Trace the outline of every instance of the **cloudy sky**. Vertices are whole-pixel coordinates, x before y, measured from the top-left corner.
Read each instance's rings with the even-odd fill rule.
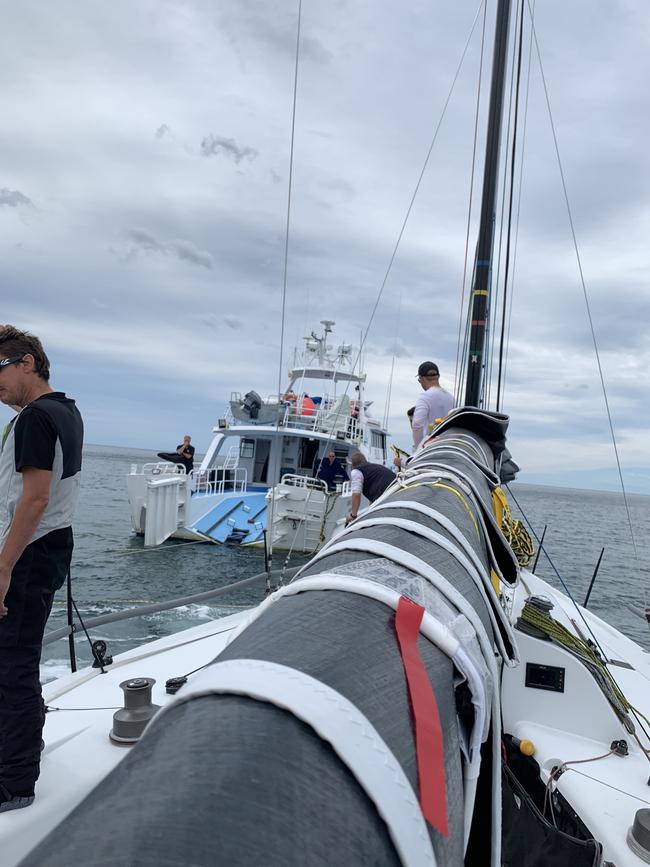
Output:
[[[0,165],[1,318],[40,335],[52,359],[54,385],[76,397],[85,417],[89,442],[168,450],[188,431],[201,451],[209,445],[211,427],[232,391],[272,393],[277,385],[298,0],[112,0],[2,1]],[[354,342],[366,327],[478,8],[474,2],[379,4],[363,0],[303,1],[296,112],[294,172],[288,255],[285,363],[298,339],[325,318],[335,319],[338,339]],[[640,0],[545,2],[536,9],[536,24],[608,396],[627,487],[650,494],[649,393],[650,156],[648,152],[650,7]],[[505,404],[512,416],[510,449],[524,470],[522,480],[606,488],[616,484],[615,460],[537,61],[532,55]],[[408,445],[403,412],[416,400],[416,367],[424,358],[439,362],[443,385],[453,389],[472,161],[473,133],[481,44],[481,12],[365,347],[369,396],[383,415],[393,350],[397,352],[389,423],[399,444]],[[488,5],[487,32],[492,32],[495,3]]]

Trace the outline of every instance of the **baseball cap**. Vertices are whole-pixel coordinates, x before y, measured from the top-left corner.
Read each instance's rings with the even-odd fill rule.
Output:
[[[419,365],[417,377],[426,377],[439,376],[439,371],[438,367],[434,362],[426,361]]]

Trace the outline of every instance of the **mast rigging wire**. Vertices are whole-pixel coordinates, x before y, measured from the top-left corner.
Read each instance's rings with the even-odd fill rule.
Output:
[[[497,381],[496,412],[501,410],[501,397],[504,351],[504,345],[506,326],[506,316],[508,292],[508,285],[512,223],[513,199],[514,190],[519,100],[522,60],[524,8],[525,0],[521,0],[521,6],[516,85],[511,159],[510,164],[511,168],[507,230],[506,239],[506,253],[502,308],[502,314]]]
[[[280,416],[279,411],[282,395],[283,354],[286,316],[286,304],[290,229],[294,155],[296,113],[301,27],[302,0],[298,0],[298,6],[294,71],[294,81],[292,107],[290,149],[289,170],[284,255],[283,281],[278,376],[278,414],[276,418],[276,432],[279,428]],[[273,545],[272,535],[269,544],[268,567],[270,573],[272,561]],[[272,527],[273,519],[273,501],[271,500],[269,510],[268,525]]]
[[[486,25],[487,3],[483,2],[483,18],[478,81],[475,114],[471,172],[470,179],[467,225],[465,243],[463,274],[459,315],[456,360],[454,377],[455,383],[454,395],[456,404],[460,403],[462,391],[461,383],[464,377],[466,347],[469,336],[469,321],[466,322],[465,334],[463,339],[463,323],[466,319],[464,312],[470,237],[477,145],[478,139],[478,126],[482,86]]]
[[[365,331],[361,334],[359,349],[352,367],[353,374],[359,364],[371,326],[375,316],[394,262],[431,155],[450,101],[474,32],[479,15],[485,0],[481,0],[475,14],[469,34],[464,47],[426,155],[425,159],[412,195],[387,267],[376,297]],[[297,534],[294,534],[294,539],[284,562],[283,571],[288,566]],[[273,516],[273,498],[271,498],[268,523],[272,530]],[[278,397],[279,401],[281,394],[281,367],[280,370]],[[287,238],[285,250],[288,246],[289,226],[289,214],[287,220]],[[270,560],[272,560],[272,531],[269,545],[270,553]],[[283,330],[284,328],[284,315],[286,291],[283,297]],[[347,395],[350,385],[349,379],[343,394]],[[336,419],[326,445],[331,441]],[[291,165],[293,161],[293,134],[292,136]],[[286,287],[286,253],[285,255],[285,289]],[[296,84],[297,82],[297,51],[296,56]],[[295,117],[295,88],[294,90],[294,119]],[[298,28],[298,40],[300,33],[300,28]],[[307,499],[311,496],[311,491]]]
[[[486,368],[483,386],[484,407],[489,407],[492,396],[492,382],[496,342],[493,338],[491,322],[496,322],[496,312],[499,306],[499,298],[501,283],[502,248],[503,244],[506,195],[508,191],[507,175],[511,157],[509,153],[508,144],[511,140],[511,129],[514,136],[513,118],[513,99],[518,39],[517,31],[520,20],[520,7],[517,5],[512,48],[513,56],[510,77],[508,116],[506,128],[505,143],[503,150],[503,183],[501,200],[498,255],[494,258],[497,264],[496,277],[493,284],[494,293],[489,296],[489,305],[486,311],[488,322],[486,330]],[[515,125],[517,115],[515,110]]]
[[[533,43],[531,30],[527,62],[527,72],[525,105],[521,147],[517,210],[515,225],[515,242],[513,254],[513,285],[515,279],[521,206],[525,152],[530,86],[532,50]],[[510,332],[512,317],[512,310],[514,293],[511,291],[508,309],[508,316],[503,375],[503,391],[505,400],[505,390],[510,340]],[[532,13],[532,21],[534,18],[536,0],[533,0]]]
[[[292,105],[291,131],[288,188],[284,254],[283,285],[282,293],[281,324],[279,354],[278,389],[278,401],[280,401],[282,393],[283,352],[285,327],[288,262],[293,175],[295,133],[295,127],[299,63],[300,43],[302,0],[298,0],[298,13],[296,37],[296,45],[294,71],[294,81]]]
[[[627,518],[635,560],[638,566],[638,554],[636,542],[622,470],[617,443],[598,346],[585,279],[582,266],[568,193],[550,101],[536,30],[531,11],[531,19],[532,35],[535,45],[552,133],[570,227],[589,324],[608,422]],[[527,1],[530,13],[530,0]]]
[[[478,7],[455,73],[439,119],[437,124],[419,176],[412,195],[387,267],[382,281],[364,333],[360,343],[359,352],[351,370],[355,370],[364,347],[387,282],[420,187],[429,162],[432,151],[436,141],[467,52],[484,0],[481,0]]]

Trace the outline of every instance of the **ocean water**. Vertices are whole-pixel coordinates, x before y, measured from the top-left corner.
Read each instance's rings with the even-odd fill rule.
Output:
[[[105,446],[87,446],[85,450],[80,501],[74,526],[75,546],[72,563],[73,595],[82,619],[216,588],[263,571],[263,555],[259,550],[170,541],[156,549],[144,549],[142,540],[131,533],[125,478],[132,464],[155,460],[153,453]],[[539,536],[547,524],[544,546],[560,578],[545,555],[540,556],[537,572],[555,586],[562,586],[562,581],[578,601],[582,602],[601,549],[606,547],[589,608],[650,650],[650,628],[644,616],[650,588],[650,497],[632,495],[627,499],[638,552],[635,558],[623,497],[619,494],[515,484],[510,487],[524,515]],[[112,656],[145,642],[262,601],[265,588],[261,586],[232,592],[210,604],[195,605],[91,629],[91,638],[105,640]],[[44,647],[42,673],[46,682],[69,671],[67,639]],[[65,591],[59,591],[47,629],[54,629],[66,624]],[[87,664],[92,658],[87,641],[81,633],[74,639],[79,666]],[[285,555],[276,554],[274,566],[281,566]],[[293,556],[290,565],[297,565],[307,558]],[[513,503],[514,514],[523,517]]]

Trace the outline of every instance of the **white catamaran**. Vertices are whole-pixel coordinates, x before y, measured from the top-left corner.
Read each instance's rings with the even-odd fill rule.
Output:
[[[0,850],[3,867],[230,865],[391,865],[457,867],[642,867],[650,862],[650,656],[644,649],[530,571],[531,538],[510,515],[505,489],[518,470],[506,448],[507,415],[487,408],[485,394],[486,322],[492,321],[490,287],[504,86],[509,46],[510,1],[498,0],[482,208],[468,325],[464,403],[434,428],[383,495],[322,547],[319,553],[257,607],[157,641],[106,662],[96,647],[97,665],[48,684],[44,697],[48,708],[41,778],[33,806],[0,816]],[[244,584],[277,580],[271,574],[251,577]]]
[[[233,393],[226,414],[218,420],[210,446],[199,468],[187,473],[181,464],[162,461],[132,466],[127,482],[132,528],[143,537],[145,546],[155,546],[170,537],[245,545],[263,545],[266,530],[269,492],[275,485],[273,547],[304,552],[314,551],[349,509],[350,494],[346,471],[333,485],[318,478],[318,468],[332,450],[343,469],[352,453],[360,450],[370,462],[386,463],[388,431],[369,413],[372,402],[365,398],[366,375],[355,370],[352,345],[344,342],[335,349],[328,343],[335,322],[323,319],[323,333],[307,335],[303,352],[295,357],[284,393],[262,400],[256,392]]]

